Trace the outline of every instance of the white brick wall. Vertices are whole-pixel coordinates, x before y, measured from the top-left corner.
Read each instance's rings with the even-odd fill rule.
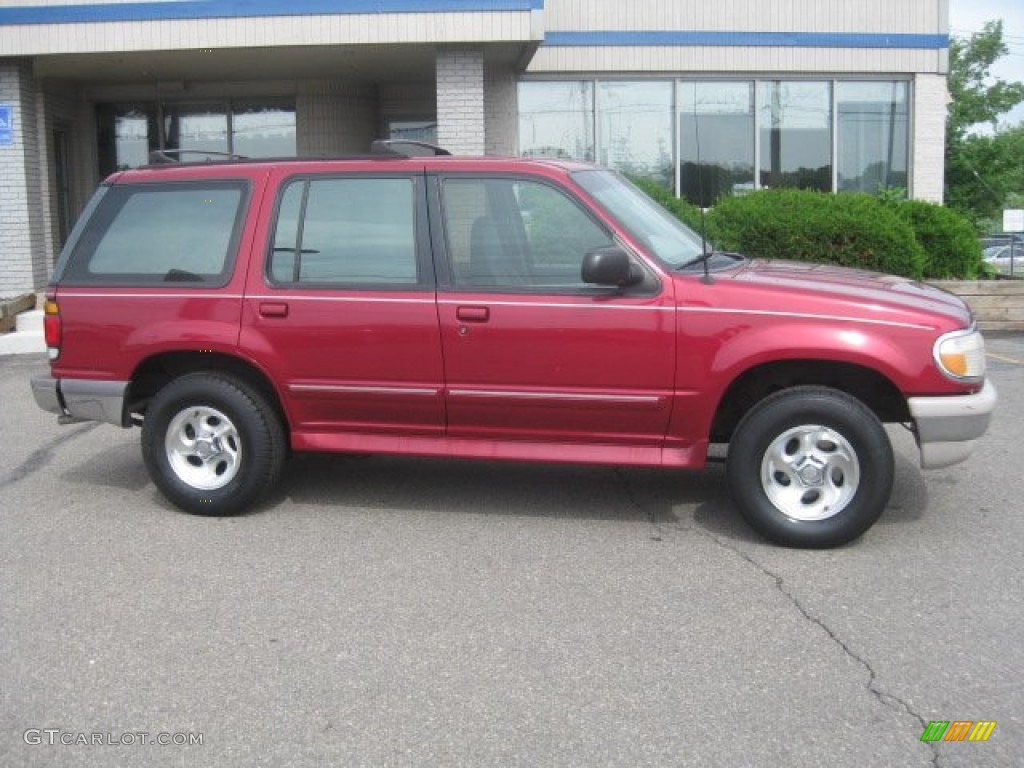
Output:
[[[458,47],[441,47],[437,51],[436,71],[438,143],[454,154],[473,155],[483,155],[485,151],[484,58],[481,49]]]
[[[13,145],[0,147],[0,296],[17,295],[43,287],[47,279],[47,266],[41,178],[44,149],[40,147],[37,120],[36,90],[29,63],[14,60],[0,61],[0,103],[13,106]]]
[[[945,127],[948,94],[946,76],[919,73],[914,80],[914,96],[912,153],[912,172],[911,193],[914,198],[941,203],[944,195],[944,173]]]

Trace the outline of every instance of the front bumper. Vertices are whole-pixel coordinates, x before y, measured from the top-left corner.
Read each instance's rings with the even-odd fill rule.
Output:
[[[980,392],[970,395],[943,397],[913,397],[908,399],[909,410],[913,419],[921,457],[921,468],[934,469],[948,466],[964,461],[972,453],[976,439],[986,432],[997,402],[997,393],[991,382],[987,381]]]
[[[125,395],[129,382],[87,380],[75,379],[57,379],[44,375],[34,377],[31,381],[33,396],[41,409],[56,414],[66,421],[96,421],[125,426]]]

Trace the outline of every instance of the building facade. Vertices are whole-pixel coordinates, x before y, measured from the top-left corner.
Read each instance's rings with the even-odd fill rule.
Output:
[[[903,187],[916,199],[942,200],[949,0],[472,0],[91,0],[6,0],[0,11],[0,297],[41,289],[76,217],[101,179],[118,169],[146,164],[150,152],[224,152],[253,157],[365,153],[374,137],[426,139],[461,154],[536,154],[589,160],[659,181],[695,203],[711,204],[720,196],[764,187],[794,186],[837,191]]]

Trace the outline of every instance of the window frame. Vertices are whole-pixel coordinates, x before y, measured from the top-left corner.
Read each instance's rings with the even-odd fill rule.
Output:
[[[521,172],[451,172],[440,171],[428,173],[428,201],[431,218],[436,225],[431,227],[431,240],[435,257],[438,288],[449,292],[470,294],[547,295],[590,297],[617,294],[630,297],[655,295],[661,290],[661,282],[646,261],[629,246],[616,229],[604,221],[571,187],[559,184],[550,179]],[[469,179],[535,183],[549,188],[562,195],[609,237],[611,243],[627,252],[633,262],[644,271],[644,280],[636,285],[623,288],[586,284],[572,287],[497,285],[460,285],[456,283],[448,234],[448,218],[445,208],[444,181]]]
[[[161,180],[108,184],[102,198],[98,199],[94,211],[69,250],[66,262],[60,272],[60,280],[63,285],[85,287],[98,285],[122,287],[173,288],[177,290],[198,290],[222,288],[232,281],[238,259],[242,235],[251,205],[252,185],[250,179],[230,177],[213,179]],[[181,191],[187,189],[204,190],[212,186],[237,190],[240,194],[222,269],[211,281],[167,280],[156,273],[91,273],[88,268],[99,244],[109,231],[111,225],[133,195],[133,190],[145,190],[146,195],[162,189]]]
[[[423,173],[358,171],[354,172],[296,173],[284,177],[278,182],[263,254],[262,276],[265,285],[270,289],[285,291],[333,291],[388,292],[423,292],[433,290],[436,283],[430,249],[430,232],[424,188],[424,178]],[[272,274],[276,235],[282,203],[288,189],[293,183],[300,182],[308,184],[315,181],[358,180],[357,179],[375,180],[386,179],[410,181],[412,186],[414,257],[417,275],[417,282],[405,283],[354,281],[312,282],[299,280],[284,281],[276,280]],[[299,212],[301,230],[308,200],[304,199]],[[303,198],[308,198],[308,186]]]

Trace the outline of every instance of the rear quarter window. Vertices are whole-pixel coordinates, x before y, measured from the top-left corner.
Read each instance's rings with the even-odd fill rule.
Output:
[[[235,258],[249,185],[242,181],[204,181],[183,183],[118,185],[112,187],[99,204],[70,257],[62,282],[76,284],[151,285],[173,283],[181,287],[219,287],[228,281]]]

